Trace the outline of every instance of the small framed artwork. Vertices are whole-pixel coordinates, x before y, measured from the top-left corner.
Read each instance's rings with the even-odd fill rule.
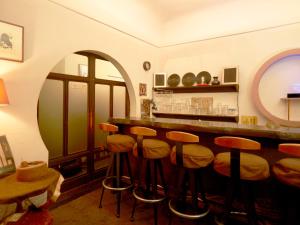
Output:
[[[146,96],[147,94],[147,85],[143,83],[140,83],[139,86],[139,96]]]
[[[155,73],[154,75],[153,82],[153,86],[156,87],[166,87],[166,73]]]
[[[231,67],[233,68],[226,68],[224,69],[224,73],[222,77],[222,84],[238,84],[238,71],[236,67]]]
[[[2,177],[10,174],[14,172],[15,170],[15,165],[11,150],[10,149],[10,148],[5,135],[1,135],[3,136],[0,136],[0,177]]]
[[[24,40],[24,28],[21,26],[6,22],[2,21],[0,21],[0,59],[3,59],[12,61],[23,62],[24,54],[23,48]]]
[[[79,64],[78,70],[79,72],[79,76],[86,77],[88,76],[88,66],[84,64]]]

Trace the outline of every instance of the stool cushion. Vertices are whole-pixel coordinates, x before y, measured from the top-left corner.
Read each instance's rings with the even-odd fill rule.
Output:
[[[197,144],[187,144],[183,145],[183,166],[186,168],[200,168],[208,166],[213,160],[214,158],[213,152],[208,148],[204,146]],[[171,163],[176,165],[176,146],[174,146],[171,153],[170,157]]]
[[[285,158],[280,160],[274,164],[272,169],[277,179],[283,183],[300,188],[300,158]]]
[[[268,162],[263,158],[254,154],[242,153],[240,153],[240,179],[245,180],[262,180],[268,178],[270,175]],[[216,155],[214,162],[214,167],[215,171],[225,176],[230,176],[230,152],[223,152],[225,153],[220,153]]]
[[[164,141],[156,139],[144,139],[143,142],[143,157],[149,159],[158,159],[163,158],[169,155],[170,153],[170,148],[169,144]],[[138,157],[137,143],[136,143],[133,148],[133,152],[134,156]]]
[[[107,142],[108,150],[112,152],[126,152],[131,151],[133,146],[135,142],[134,138],[131,137],[131,136],[119,134],[115,134],[107,136]]]

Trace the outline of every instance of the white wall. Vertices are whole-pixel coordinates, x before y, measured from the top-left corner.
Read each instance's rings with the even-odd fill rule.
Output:
[[[162,72],[183,74],[187,72],[192,72],[196,73],[206,69],[213,75],[221,75],[224,67],[238,66],[240,77],[240,92],[239,97],[240,115],[258,115],[260,123],[265,123],[264,119],[255,108],[251,100],[250,90],[254,74],[263,63],[272,56],[284,50],[300,47],[300,25],[296,24],[279,28],[226,37],[163,48],[156,48],[121,32],[108,27],[94,20],[90,19],[45,0],[2,0],[0,10],[0,20],[11,22],[25,27],[25,61],[21,63],[0,60],[0,77],[4,79],[10,100],[10,106],[1,108],[0,113],[1,126],[0,133],[6,135],[10,144],[17,164],[22,160],[47,160],[48,153],[40,136],[37,121],[37,102],[40,90],[49,72],[61,59],[74,52],[82,50],[92,50],[96,52],[104,53],[111,57],[123,76],[128,86],[130,98],[132,115],[139,115],[140,109],[138,90],[139,83],[146,83],[149,97],[152,84],[152,72]],[[193,32],[206,28],[202,26],[180,32],[179,36],[187,34],[193,36]],[[142,67],[142,62],[148,60],[152,65],[151,71],[145,72]]]
[[[259,124],[265,124],[265,118],[256,109],[253,104],[251,97],[251,86],[256,72],[263,63],[273,56],[281,52],[286,50],[300,47],[300,24],[296,24],[277,28],[220,38],[205,41],[201,41],[163,48],[160,63],[161,69],[169,74],[176,73],[182,76],[187,72],[199,73],[200,71],[205,70],[209,72],[213,75],[219,76],[223,74],[223,68],[228,67],[236,66],[239,70],[240,83],[239,101],[239,111],[240,115],[257,115]],[[276,78],[265,85],[265,88],[268,88],[272,93]],[[274,111],[278,109],[274,105],[270,110]],[[268,98],[274,98],[270,94]]]
[[[25,27],[25,59],[23,63],[19,63],[2,60],[0,60],[0,77],[4,79],[9,97],[10,105],[6,107],[1,108],[0,113],[1,126],[0,127],[0,134],[5,134],[11,146],[12,151],[17,164],[22,160],[48,160],[48,153],[40,136],[37,121],[37,104],[39,93],[47,75],[56,64],[67,55],[80,50],[92,50],[102,52],[110,56],[118,62],[121,70],[126,71],[123,76],[128,86],[130,98],[132,115],[139,114],[139,98],[137,95],[139,82],[146,83],[148,87],[152,86],[152,74],[156,69],[159,50],[132,37],[58,6],[46,0],[1,0],[0,15],[0,20],[11,22]],[[142,65],[145,60],[151,61],[153,65],[151,70],[147,72],[144,71]]]

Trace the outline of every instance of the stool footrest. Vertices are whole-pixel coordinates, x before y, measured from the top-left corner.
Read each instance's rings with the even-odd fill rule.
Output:
[[[102,182],[103,187],[106,189],[114,191],[123,191],[129,189],[133,187],[133,184],[128,184],[128,179],[129,178],[121,176],[119,187],[116,187],[117,179],[117,177],[115,176],[109,176],[111,177],[106,177]]]
[[[209,208],[201,208],[193,209],[192,205],[188,203],[184,203],[187,205],[183,208],[185,209],[179,209],[178,205],[180,205],[176,201],[171,199],[169,202],[169,208],[171,211],[173,213],[178,216],[182,218],[189,219],[199,219],[205,217],[209,212]]]
[[[134,189],[133,194],[134,197],[138,200],[145,203],[158,203],[164,201],[166,198],[166,196],[157,192],[156,194],[152,192],[148,193],[147,193],[140,188],[136,188],[138,189]]]

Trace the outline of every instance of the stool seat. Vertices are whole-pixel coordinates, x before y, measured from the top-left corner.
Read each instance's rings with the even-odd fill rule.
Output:
[[[245,180],[249,180],[253,181],[262,180],[268,178],[270,175],[268,162],[263,158],[259,156],[252,154],[244,153],[240,153],[240,179]],[[223,152],[225,153],[220,153],[216,155],[214,163],[214,167],[215,171],[222,175],[230,177],[231,173],[230,158],[230,152]]]
[[[188,168],[195,169],[205,167],[209,165],[214,159],[214,156],[212,151],[208,148],[204,146],[197,144],[184,144],[183,147],[183,167]],[[170,158],[172,164],[177,165],[176,160],[176,146],[174,146],[171,151]]]
[[[285,184],[293,186],[300,188],[300,158],[285,158],[278,161],[274,164],[272,169],[274,174],[278,180]]]
[[[156,139],[143,139],[142,145],[143,151],[143,157],[147,159],[159,159],[167,157],[170,153],[170,148],[169,144],[164,141]],[[133,148],[133,155],[136,157],[138,157],[138,152],[137,143],[136,143]]]
[[[131,151],[133,146],[135,142],[134,138],[128,135],[118,134],[114,134],[107,136],[107,142],[108,150],[112,152],[127,152]]]

